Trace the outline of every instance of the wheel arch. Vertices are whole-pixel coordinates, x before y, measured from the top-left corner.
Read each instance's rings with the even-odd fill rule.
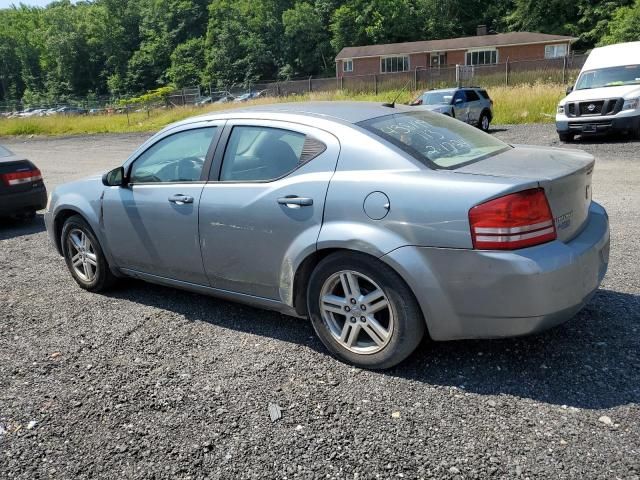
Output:
[[[429,326],[427,320],[427,313],[424,309],[423,303],[418,301],[418,298],[409,281],[403,275],[393,264],[385,260],[384,255],[379,257],[368,252],[345,247],[332,247],[317,250],[308,255],[299,265],[294,275],[293,286],[293,306],[297,314],[301,316],[307,316],[307,286],[312,273],[320,261],[332,254],[340,252],[354,253],[369,257],[373,260],[381,262],[390,268],[400,277],[416,300],[422,314],[425,325],[426,334],[429,335]]]
[[[65,223],[71,216],[77,215],[83,218],[88,223],[87,219],[80,211],[75,209],[71,207],[64,207],[56,212],[53,220],[54,242],[56,248],[59,254],[62,255],[62,247],[61,240],[62,230]]]
[[[481,112],[481,117],[483,114],[487,115],[490,121],[490,123],[493,119],[493,115],[491,111],[488,107],[485,107]]]

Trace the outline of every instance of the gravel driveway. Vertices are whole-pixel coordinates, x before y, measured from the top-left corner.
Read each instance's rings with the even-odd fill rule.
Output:
[[[593,194],[609,211],[612,230],[611,267],[600,292],[577,317],[560,327],[533,337],[491,341],[427,342],[405,363],[387,372],[368,372],[342,364],[328,355],[305,321],[193,294],[129,280],[106,296],[80,291],[46,238],[41,216],[32,225],[0,225],[0,478],[270,478],[446,478],[639,479],[640,467],[640,142],[596,141],[577,144],[597,156]],[[2,143],[34,160],[43,170],[48,187],[119,164],[146,136],[112,135],[53,139],[6,140]],[[512,143],[557,145],[553,125],[498,127],[493,134]],[[281,420],[271,423],[268,410],[270,402],[283,408]]]

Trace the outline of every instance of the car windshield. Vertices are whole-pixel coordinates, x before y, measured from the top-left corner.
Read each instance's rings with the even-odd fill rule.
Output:
[[[585,71],[580,76],[576,84],[575,90],[588,89],[636,84],[640,84],[640,65],[626,65]]]
[[[395,145],[429,167],[439,169],[454,169],[486,158],[510,149],[509,145],[473,127],[443,115],[425,111],[418,112],[404,112],[375,118],[359,123],[359,125]]]
[[[439,91],[427,92],[422,95],[422,105],[438,105],[442,104],[446,105],[450,104],[453,96],[455,92],[452,90],[445,91]]]
[[[0,146],[0,158],[3,157],[8,157],[13,155],[13,153],[11,151],[4,147]]]

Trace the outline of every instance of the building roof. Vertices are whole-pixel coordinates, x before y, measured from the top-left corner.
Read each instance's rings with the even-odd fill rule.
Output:
[[[577,38],[568,36],[554,35],[532,32],[511,32],[507,33],[463,37],[448,39],[373,45],[350,47],[343,48],[338,54],[336,59],[371,57],[388,55],[461,50],[482,47],[493,47],[555,42],[562,41],[575,42]]]

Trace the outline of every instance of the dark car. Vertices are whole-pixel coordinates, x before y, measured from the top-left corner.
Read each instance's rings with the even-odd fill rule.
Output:
[[[5,147],[0,146],[0,217],[24,218],[28,219],[34,217],[37,210],[45,209],[47,201],[47,193],[40,170],[30,161],[13,153]]]

